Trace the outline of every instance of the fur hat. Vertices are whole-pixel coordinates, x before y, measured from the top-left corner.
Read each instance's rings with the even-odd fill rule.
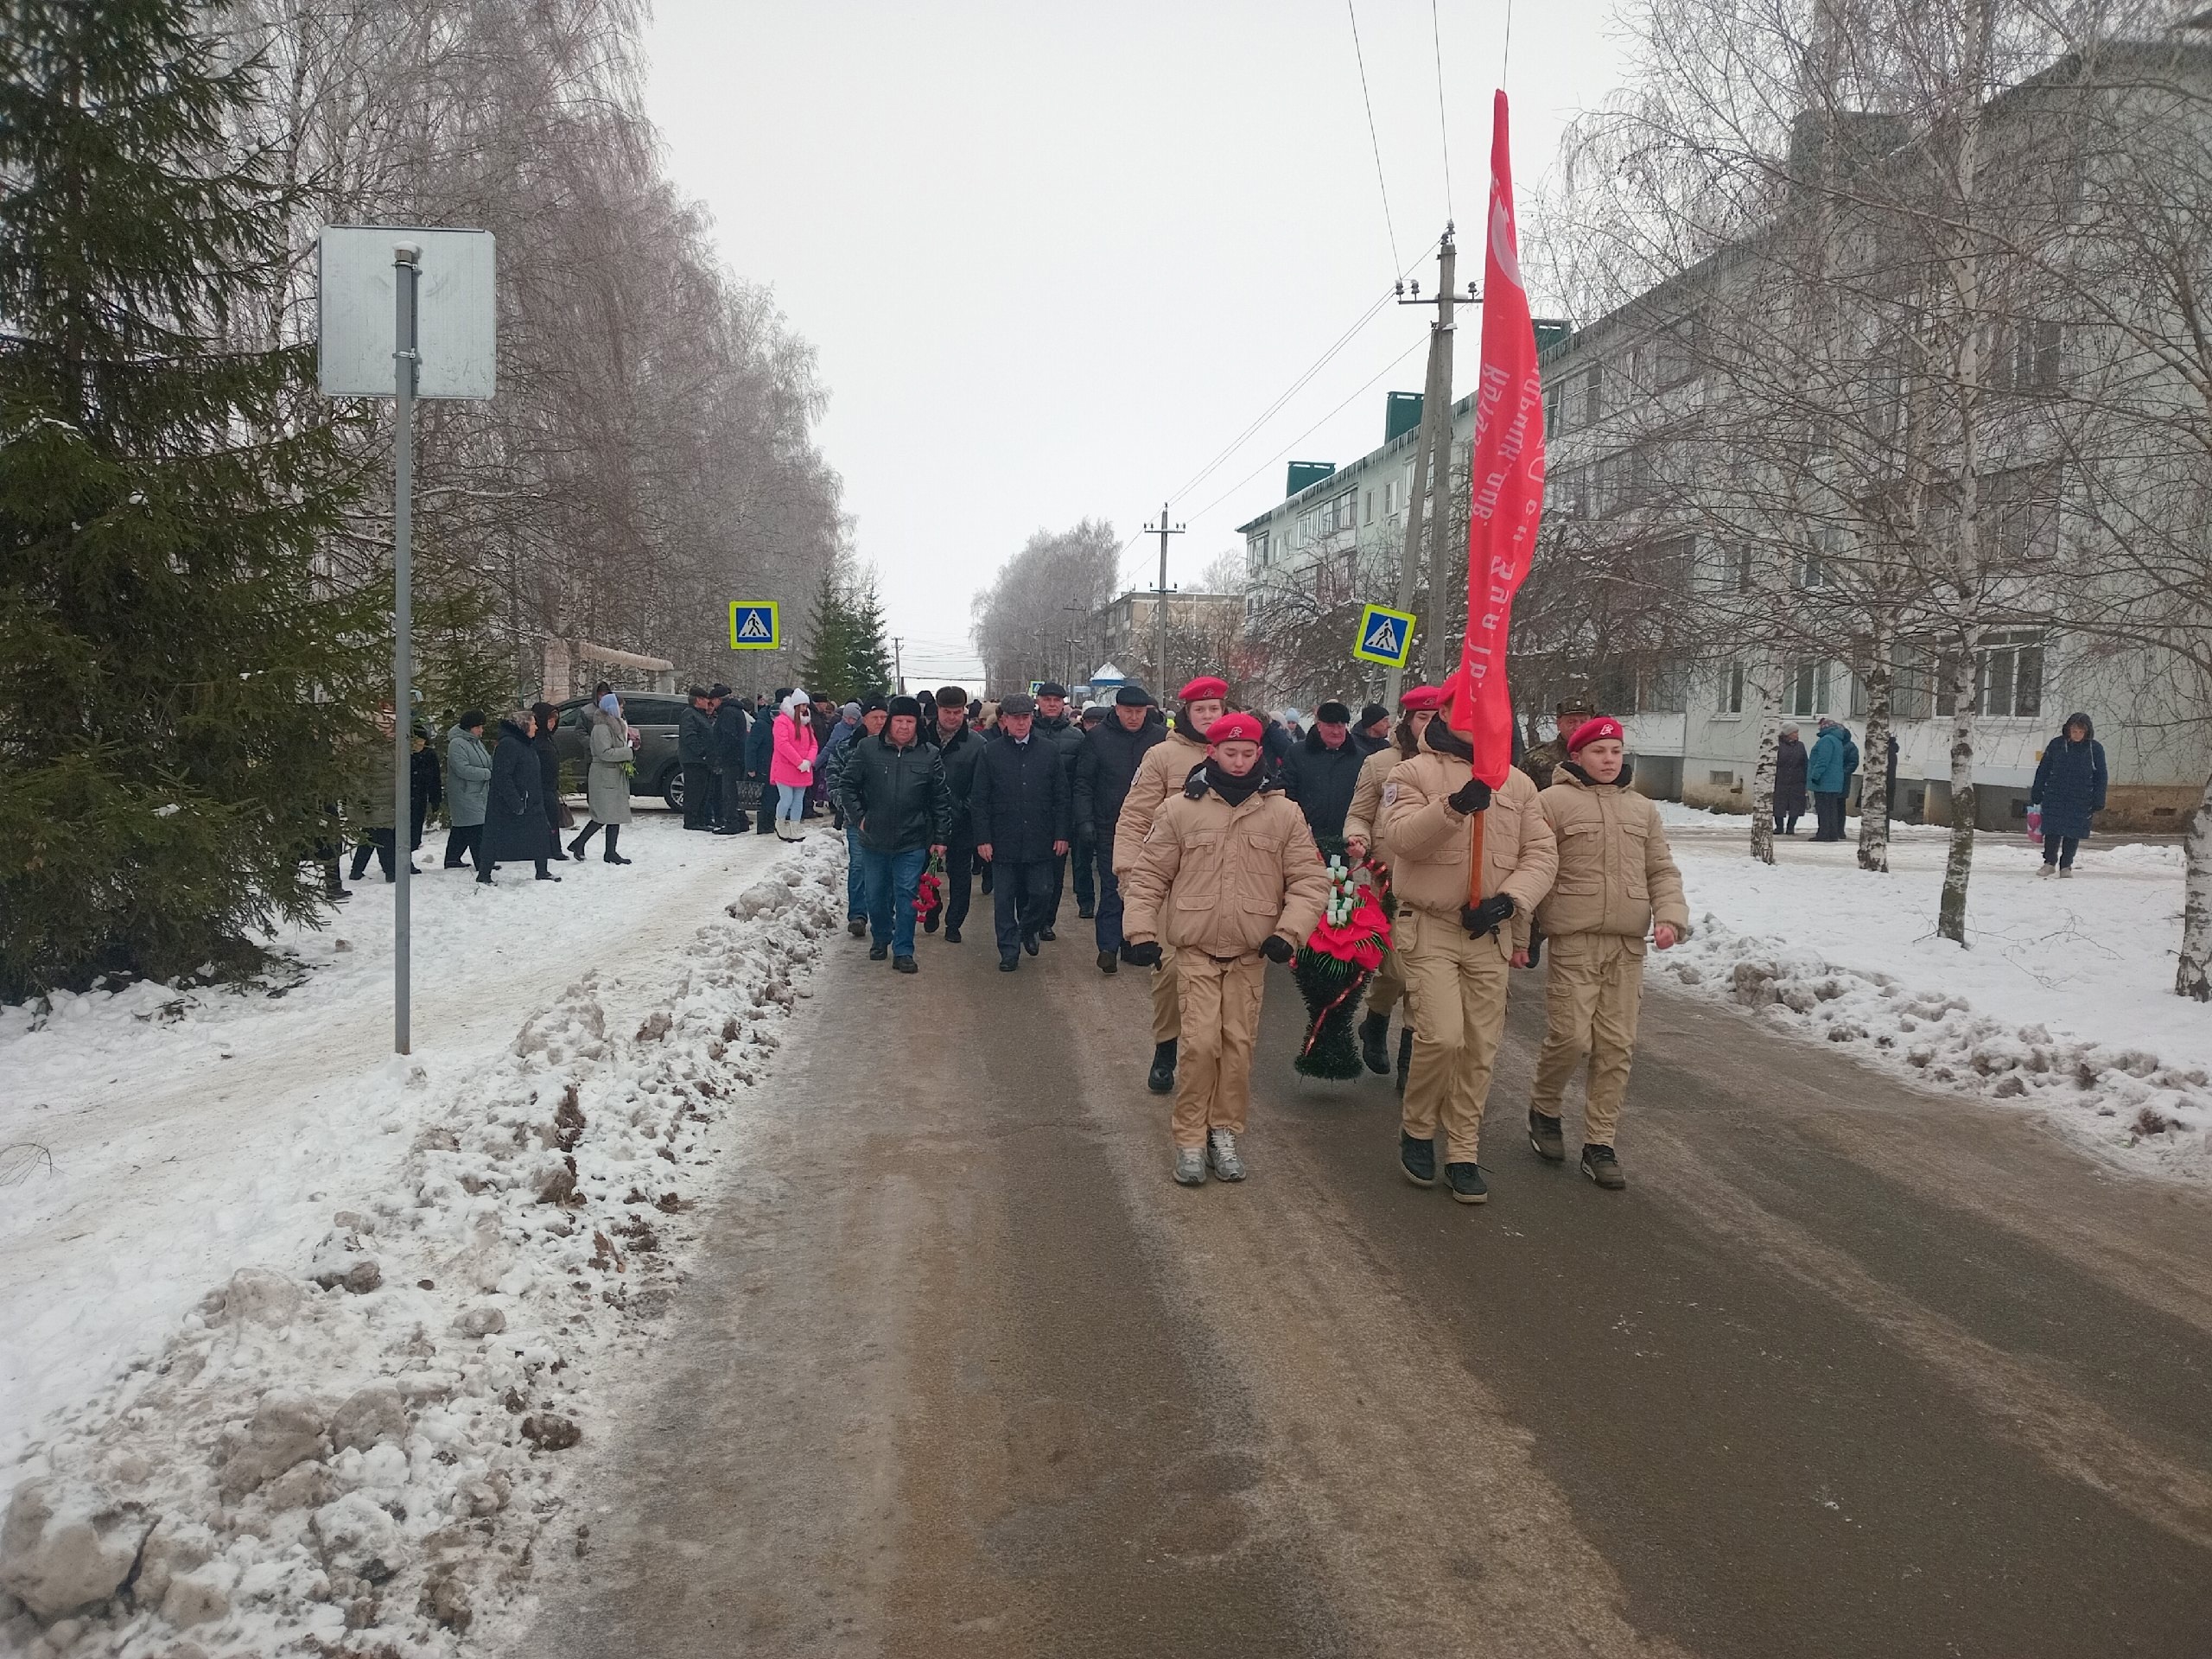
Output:
[[[919,700],[911,696],[900,695],[889,698],[887,704],[887,712],[892,718],[905,716],[918,719],[921,713]]]
[[[1321,702],[1315,710],[1313,718],[1316,722],[1350,725],[1351,718],[1351,710],[1342,702],[1332,700]]]

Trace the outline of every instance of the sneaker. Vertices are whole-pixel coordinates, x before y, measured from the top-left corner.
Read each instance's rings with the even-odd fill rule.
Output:
[[[2075,874],[2071,867],[2061,866],[2056,873],[2061,879],[2069,879]]]
[[[1402,1031],[1396,1060],[1395,1089],[1402,1096],[1406,1088],[1413,1048],[1414,1033],[1409,1027]]]
[[[1110,975],[1118,973],[1118,954],[1110,950],[1100,950],[1096,956],[1096,963],[1101,973]]]
[[[1580,1169],[1600,1188],[1617,1191],[1624,1189],[1626,1182],[1614,1151],[1609,1145],[1593,1144],[1585,1145],[1580,1160]]]
[[[906,974],[914,974],[918,972],[917,960],[911,955],[901,955],[893,958],[893,967],[895,971]]]
[[[1176,1039],[1169,1039],[1156,1045],[1154,1056],[1147,1076],[1147,1085],[1149,1090],[1156,1095],[1166,1095],[1173,1092],[1175,1085],[1178,1044]]]
[[[924,919],[924,932],[932,934],[937,933],[939,925],[939,918],[934,912]]]
[[[1204,1185],[1206,1179],[1206,1153],[1204,1147],[1178,1147],[1176,1152],[1173,1179],[1180,1185],[1197,1186]]]
[[[1094,919],[1096,912],[1094,905],[1086,903],[1078,905],[1078,915],[1080,919]]]
[[[1370,1014],[1362,1022],[1359,1032],[1363,1059],[1369,1071],[1379,1075],[1387,1075],[1391,1068],[1388,1044],[1389,1015]]]
[[[2056,867],[2054,862],[2047,861],[2039,866],[2037,873],[2039,878],[2048,878],[2056,874]]]
[[[1226,1182],[1240,1182],[1246,1178],[1246,1171],[1239,1155],[1235,1132],[1217,1128],[1210,1130],[1206,1154],[1207,1161],[1217,1178]]]
[[[856,939],[866,937],[868,930],[868,924],[865,918],[856,918],[848,919],[848,931],[849,936]]]
[[[1053,942],[1056,938],[1056,932],[1053,927],[1048,925],[1039,930],[1037,938],[1040,940],[1046,942]]]
[[[1039,935],[1021,935],[1020,944],[1023,951],[1033,957],[1039,954]]]
[[[1446,1166],[1446,1179],[1454,1200],[1462,1204],[1477,1205],[1487,1202],[1488,1192],[1478,1166],[1471,1162],[1452,1162]]]
[[[1531,1146],[1539,1156],[1550,1162],[1560,1163],[1565,1161],[1561,1121],[1560,1117],[1544,1115],[1531,1108],[1529,1117],[1529,1131]]]
[[[871,944],[868,953],[868,958],[872,961],[879,961],[886,959],[889,954],[887,945],[880,944]]]
[[[1018,970],[1020,964],[1020,958],[1018,955],[1007,955],[1001,957],[998,965],[999,970],[1003,973],[1011,973]]]
[[[957,927],[948,926],[944,931],[944,943],[957,944],[963,942],[960,930]]]
[[[1437,1180],[1433,1139],[1415,1138],[1402,1128],[1400,1145],[1400,1165],[1408,1179],[1420,1187],[1433,1187]]]

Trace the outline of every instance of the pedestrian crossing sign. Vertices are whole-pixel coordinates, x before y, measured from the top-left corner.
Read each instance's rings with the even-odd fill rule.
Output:
[[[1352,653],[1356,659],[1379,664],[1395,669],[1404,669],[1409,658],[1414,615],[1370,604],[1363,607]]]
[[[772,602],[752,603],[733,601],[729,606],[729,644],[732,650],[773,649],[781,645],[778,604]]]

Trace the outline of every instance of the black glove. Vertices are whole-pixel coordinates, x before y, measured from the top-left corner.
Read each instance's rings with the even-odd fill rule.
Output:
[[[1287,963],[1291,962],[1295,953],[1295,947],[1280,934],[1272,934],[1261,945],[1262,953],[1268,959],[1278,963]]]
[[[1124,944],[1120,953],[1122,960],[1129,965],[1146,968],[1156,967],[1161,962],[1162,953],[1160,945],[1156,942],[1147,942],[1141,944]]]
[[[1464,815],[1486,810],[1492,803],[1492,791],[1489,785],[1478,778],[1471,778],[1469,781],[1446,798],[1446,804],[1454,811]]]
[[[1494,932],[1497,927],[1512,919],[1516,912],[1516,903],[1510,894],[1500,893],[1483,900],[1477,906],[1463,907],[1462,915],[1463,924],[1471,937]]]

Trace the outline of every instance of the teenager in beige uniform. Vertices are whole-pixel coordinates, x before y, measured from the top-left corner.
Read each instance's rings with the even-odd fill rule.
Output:
[[[1247,1124],[1249,1077],[1268,960],[1287,964],[1320,919],[1330,883],[1302,812],[1267,775],[1261,761],[1262,725],[1253,715],[1224,714],[1210,725],[1207,760],[1156,813],[1124,884],[1124,925],[1133,963],[1158,963],[1164,943],[1173,946],[1179,1001],[1181,1058],[1172,1120],[1177,1182],[1192,1186],[1205,1182],[1208,1168],[1226,1182],[1245,1179],[1236,1141]]]
[[[1401,718],[1393,732],[1391,746],[1370,755],[1360,771],[1344,824],[1347,853],[1354,864],[1373,854],[1387,868],[1388,860],[1382,847],[1378,823],[1384,786],[1395,765],[1420,752],[1421,734],[1440,704],[1444,695],[1433,687],[1409,687],[1401,696]],[[1373,977],[1368,995],[1368,1014],[1359,1031],[1364,1062],[1374,1073],[1385,1074],[1391,1071],[1387,1040],[1389,1014],[1403,995],[1404,982],[1395,949],[1385,949],[1382,963]],[[1396,1064],[1396,1088],[1404,1091],[1414,1036],[1410,1024],[1402,1030]]]
[[[1205,735],[1211,723],[1225,711],[1228,686],[1217,677],[1200,677],[1186,684],[1179,695],[1180,708],[1165,739],[1147,750],[1139,763],[1116,820],[1113,858],[1116,879],[1125,884],[1159,807],[1180,791],[1192,768],[1207,756]],[[1175,1088],[1179,1027],[1178,995],[1173,949],[1165,944],[1152,983],[1154,1051],[1147,1085],[1155,1094],[1167,1094]]]
[[[1510,963],[1526,947],[1529,918],[1549,891],[1557,862],[1553,834],[1526,775],[1510,767],[1495,793],[1471,772],[1471,745],[1438,717],[1423,732],[1424,752],[1395,767],[1384,789],[1382,836],[1391,855],[1397,912],[1394,929],[1415,1039],[1402,1116],[1400,1164],[1408,1179],[1423,1187],[1435,1185],[1438,1126],[1446,1137],[1445,1178],[1456,1201],[1484,1203],[1488,1192],[1478,1165],[1480,1125],[1505,1016]],[[1473,816],[1482,812],[1484,855],[1479,903],[1469,905]]]
[[[1564,1161],[1560,1110],[1567,1085],[1588,1055],[1587,1103],[1580,1169],[1600,1187],[1618,1191],[1626,1185],[1613,1147],[1631,1063],[1639,1012],[1646,934],[1663,951],[1690,934],[1682,884],[1653,802],[1630,789],[1621,726],[1608,716],[1586,721],[1566,739],[1567,756],[1538,802],[1558,842],[1558,874],[1536,918],[1551,944],[1546,1039],[1538,1057],[1529,1122],[1531,1146],[1548,1161]]]

